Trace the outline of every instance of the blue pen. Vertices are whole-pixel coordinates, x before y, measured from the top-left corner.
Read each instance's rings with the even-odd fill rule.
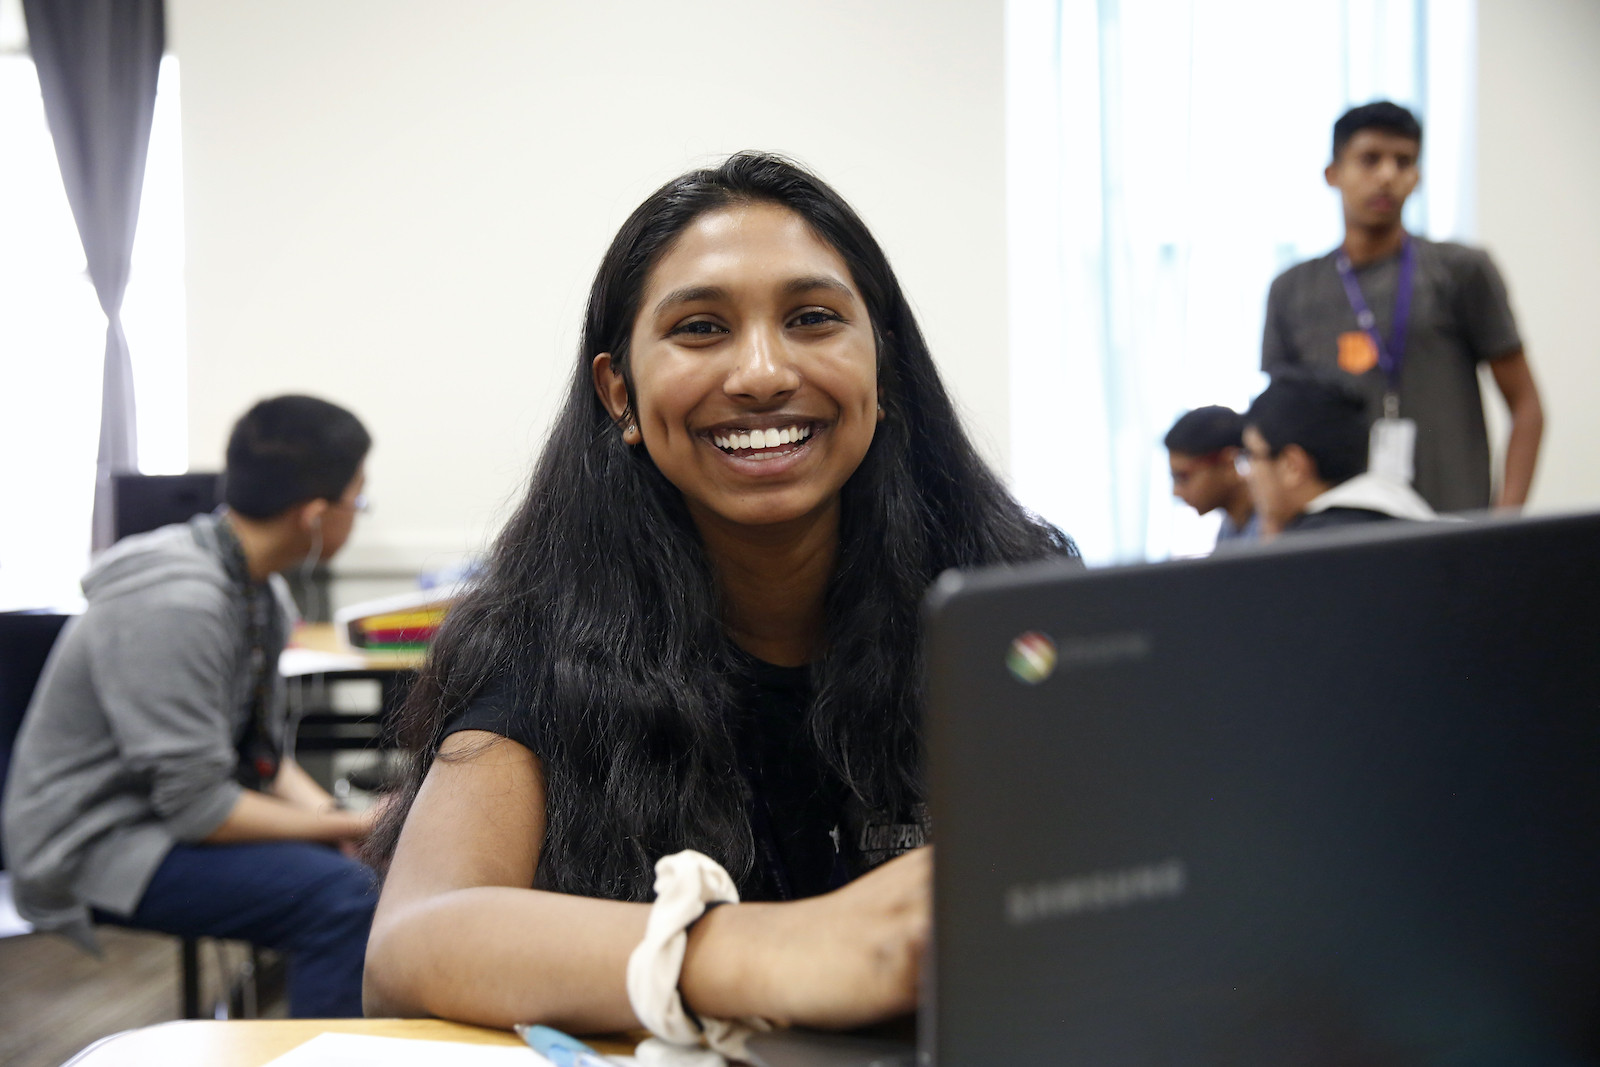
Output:
[[[583,1042],[562,1032],[543,1025],[516,1024],[513,1029],[533,1050],[546,1057],[557,1067],[615,1067],[614,1063]]]

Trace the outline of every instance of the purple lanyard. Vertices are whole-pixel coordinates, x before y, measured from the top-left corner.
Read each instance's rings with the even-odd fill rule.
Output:
[[[1377,330],[1375,317],[1364,297],[1347,253],[1341,248],[1336,257],[1336,264],[1348,301],[1360,328],[1367,332],[1376,347],[1380,366],[1387,379],[1390,398],[1386,398],[1385,409],[1396,408],[1411,306],[1415,265],[1415,247],[1408,233],[1404,238],[1399,263],[1399,272],[1389,339],[1386,343]]]

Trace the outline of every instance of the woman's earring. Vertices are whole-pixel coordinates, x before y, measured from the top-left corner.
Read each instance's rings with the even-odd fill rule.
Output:
[[[635,445],[639,443],[642,435],[635,423],[630,423],[622,430],[622,437],[625,443],[631,445]]]

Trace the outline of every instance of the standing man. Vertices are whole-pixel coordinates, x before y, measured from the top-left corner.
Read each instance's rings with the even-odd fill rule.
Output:
[[[1163,440],[1168,453],[1174,495],[1202,516],[1220,508],[1223,513],[1216,543],[1219,548],[1229,542],[1256,540],[1259,526],[1249,487],[1236,468],[1242,445],[1243,417],[1228,407],[1211,405],[1189,411],[1177,420]]]
[[[290,627],[280,572],[330,557],[342,547],[362,506],[363,464],[371,439],[352,413],[311,396],[283,396],[256,404],[234,427],[228,445],[224,509],[122,541],[99,557],[82,582],[88,606],[56,642],[22,724],[4,797],[4,842],[19,912],[38,927],[88,939],[90,919],[173,934],[245,940],[283,951],[288,956],[290,1011],[298,1017],[360,1016],[364,949],[377,894],[372,871],[339,851],[368,834],[370,817],[345,811],[286,754],[284,690],[276,665]]]
[[[1337,368],[1353,378],[1365,397],[1371,430],[1370,457],[1373,472],[1409,483],[1439,512],[1523,505],[1531,485],[1543,429],[1543,410],[1500,274],[1486,252],[1452,243],[1436,243],[1407,233],[1402,224],[1402,208],[1418,183],[1422,129],[1412,112],[1391,102],[1377,102],[1349,110],[1333,127],[1333,159],[1324,171],[1327,183],[1341,193],[1346,239],[1334,252],[1290,268],[1274,281],[1268,298],[1261,368],[1271,374],[1290,366]],[[1476,367],[1486,362],[1511,412],[1511,430],[1498,496],[1492,492],[1488,441]]]

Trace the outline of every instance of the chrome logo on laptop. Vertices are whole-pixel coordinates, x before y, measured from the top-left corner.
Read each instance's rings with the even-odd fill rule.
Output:
[[[1057,661],[1057,649],[1054,641],[1046,634],[1036,631],[1029,631],[1019,636],[1012,642],[1006,659],[1007,667],[1016,678],[1026,684],[1036,685],[1046,680],[1054,672]]]

